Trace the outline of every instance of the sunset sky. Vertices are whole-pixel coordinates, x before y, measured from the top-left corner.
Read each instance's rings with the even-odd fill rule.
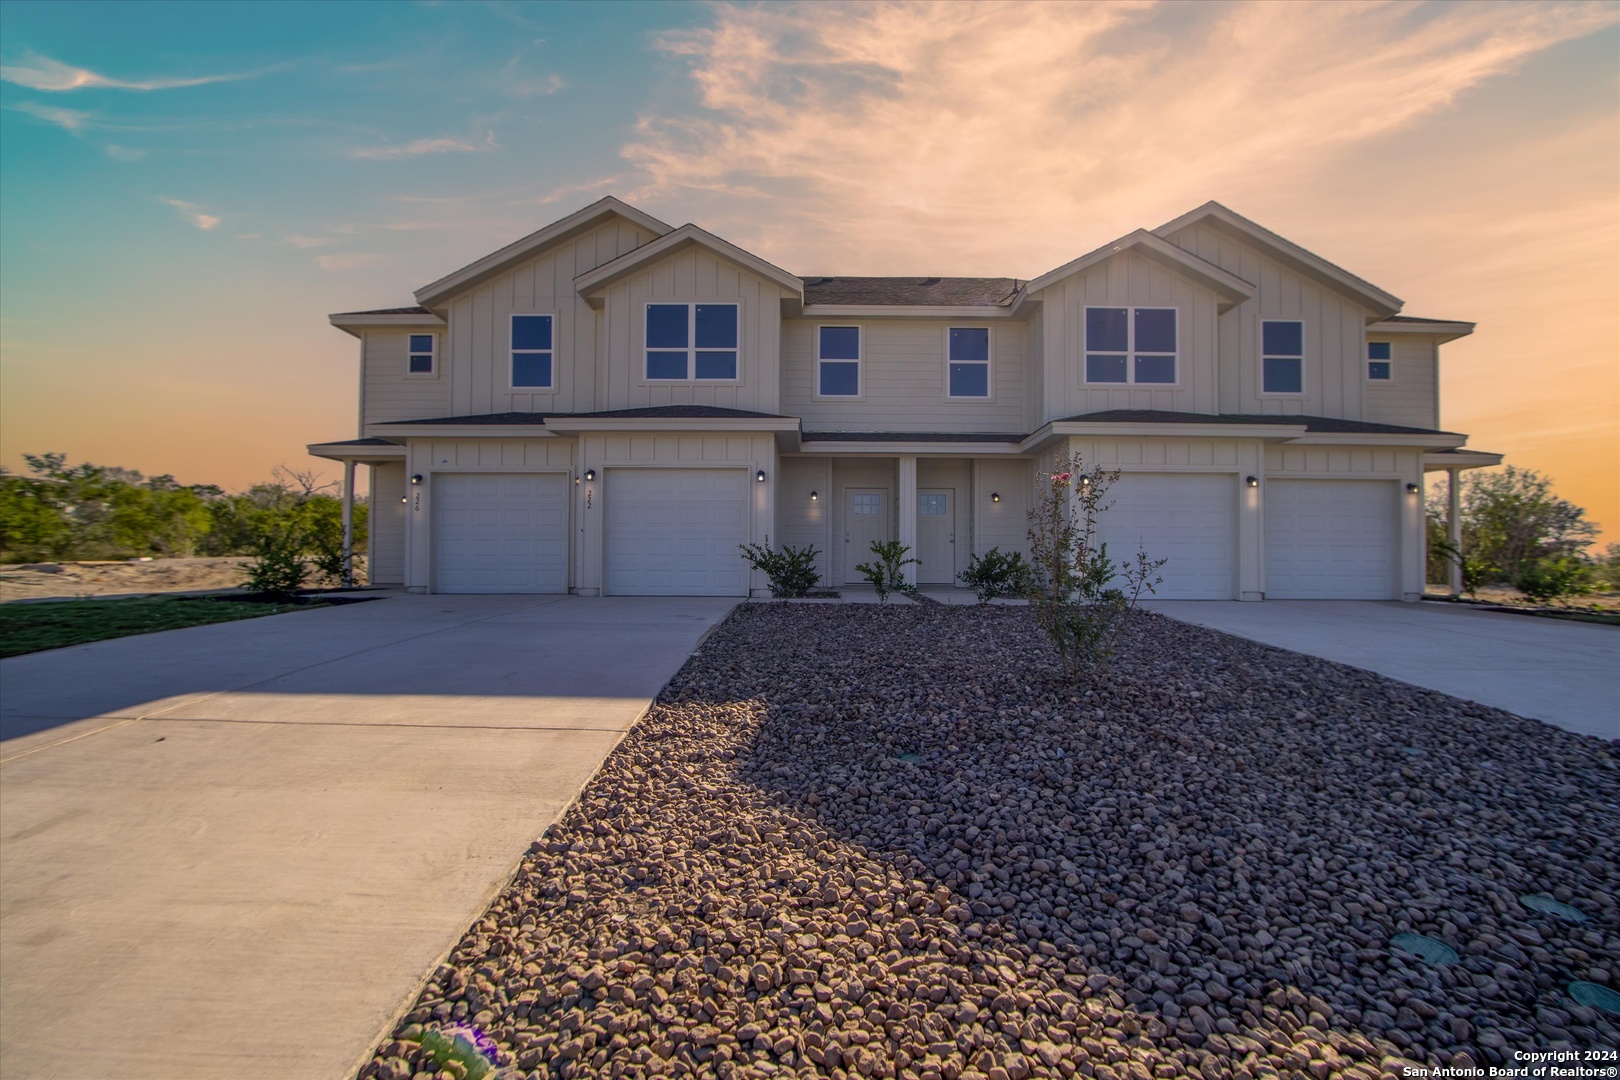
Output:
[[[1544,474],[1620,541],[1620,3],[796,5],[401,3],[0,3],[0,9],[0,455],[8,469],[40,451],[237,488],[267,476],[273,465],[337,467],[306,457],[304,443],[356,434],[357,342],[326,324],[327,313],[412,303],[412,290],[610,192],[675,225],[690,220],[797,274],[1037,275],[1138,227],[1154,227],[1212,198],[1405,299],[1407,314],[1479,322],[1475,336],[1443,347],[1442,426]]]

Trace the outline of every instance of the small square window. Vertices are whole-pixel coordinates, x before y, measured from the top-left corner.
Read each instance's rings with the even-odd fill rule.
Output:
[[[920,516],[946,516],[948,512],[948,495],[939,493],[925,493],[919,495],[919,507],[918,512]]]
[[[1264,393],[1302,393],[1302,362],[1299,358],[1267,357],[1263,363],[1263,377]]]
[[[1373,341],[1368,343],[1368,360],[1382,360],[1386,361],[1392,359],[1392,342]]]
[[[435,336],[430,334],[411,334],[408,340],[408,372],[412,374],[432,374],[435,366]]]
[[[1368,379],[1374,381],[1391,381],[1391,363],[1387,361],[1368,361]]]

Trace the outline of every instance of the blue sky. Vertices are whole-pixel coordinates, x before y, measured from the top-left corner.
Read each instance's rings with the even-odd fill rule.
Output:
[[[1442,424],[1544,472],[1620,536],[1620,95],[1620,4],[682,4],[2,3],[0,21],[0,461],[43,450],[236,487],[282,462],[306,467],[303,443],[354,433],[355,343],[325,324],[326,313],[410,302],[411,290],[609,192],[675,224],[692,220],[798,273],[1038,274],[1139,226],[1152,227],[1212,197],[1407,299],[1407,313],[1479,320],[1480,333],[1446,348]]]

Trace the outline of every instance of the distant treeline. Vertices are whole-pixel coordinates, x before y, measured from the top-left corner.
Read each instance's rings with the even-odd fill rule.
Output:
[[[89,464],[68,465],[64,454],[23,455],[29,475],[14,475],[0,468],[0,562],[94,560],[142,557],[255,555],[272,545],[315,555],[342,551],[341,499],[331,492],[334,485],[317,483],[315,475],[277,467],[269,480],[234,494],[214,485],[181,485],[167,474],[148,478],[133,470]],[[364,551],[368,507],[358,498],[354,510],[354,548]]]

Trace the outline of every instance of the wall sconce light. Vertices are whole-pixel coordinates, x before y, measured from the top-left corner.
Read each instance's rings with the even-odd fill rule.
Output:
[[[587,469],[584,475],[584,479],[588,482],[596,481],[596,473],[594,469]]]
[[[1245,480],[1246,485],[1251,488],[1256,488],[1259,486],[1259,482],[1258,478],[1252,475],[1248,475]]]
[[[1089,487],[1092,482],[1090,476],[1083,476],[1080,481],[1081,485]]]
[[[993,503],[998,503],[1001,501],[1001,497],[999,493],[993,492],[991,498]]]
[[[763,470],[759,470],[756,474],[755,478],[757,482],[764,482],[766,479],[766,474]]]
[[[1406,486],[1406,492],[1411,495],[1415,495],[1420,492],[1420,488],[1418,484],[1414,483],[1408,483]]]
[[[413,474],[410,479],[411,485],[419,485],[423,482],[423,478],[422,474]]]
[[[401,500],[402,504],[409,504],[409,495],[402,495]]]
[[[812,490],[810,494],[810,500],[813,502],[819,500],[819,496],[818,491]]]

